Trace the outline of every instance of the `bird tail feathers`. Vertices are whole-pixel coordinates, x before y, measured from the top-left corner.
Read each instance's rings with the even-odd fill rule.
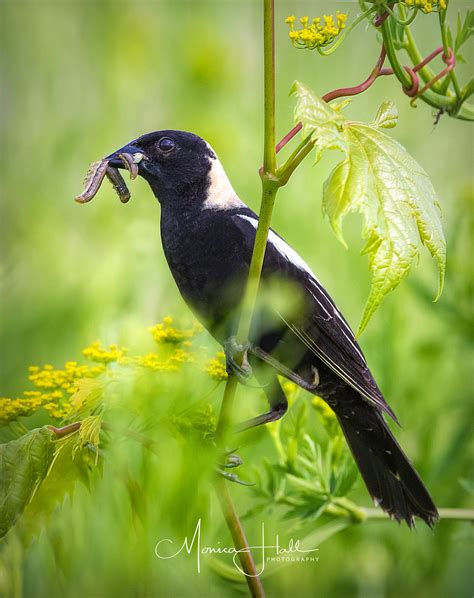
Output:
[[[398,521],[404,520],[411,528],[414,524],[414,517],[418,516],[432,528],[439,519],[437,508],[419,476],[400,447],[382,416],[379,412],[374,413],[372,408],[366,405],[372,412],[370,431],[357,424],[359,417],[347,418],[338,415],[338,419],[355,460],[371,496],[378,505],[392,517]]]

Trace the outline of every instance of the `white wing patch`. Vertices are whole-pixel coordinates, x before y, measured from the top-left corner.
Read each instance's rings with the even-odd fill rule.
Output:
[[[268,242],[276,248],[280,254],[284,256],[286,260],[290,262],[299,269],[309,274],[313,278],[317,280],[307,263],[299,256],[295,250],[291,248],[288,244],[271,230],[270,229],[268,236]],[[238,217],[250,222],[256,231],[258,224],[258,220],[246,215],[238,214]]]
[[[338,310],[334,305],[324,288],[306,262],[300,257],[296,251],[292,248],[280,237],[270,230],[268,237],[268,242],[273,245],[282,256],[300,270],[309,275],[307,282],[309,283],[307,289],[326,315],[324,319],[329,320],[336,317],[340,323],[341,331],[360,357],[361,361],[365,364],[365,359],[360,349],[354,341],[354,337],[352,331]],[[237,214],[238,217],[247,221],[257,230],[258,220],[247,215]],[[322,293],[333,308],[330,313],[318,297],[318,293]],[[310,287],[312,286],[315,291],[314,293]]]

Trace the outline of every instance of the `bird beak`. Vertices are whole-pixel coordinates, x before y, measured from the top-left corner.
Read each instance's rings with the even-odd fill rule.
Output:
[[[117,169],[119,168],[128,170],[130,174],[130,179],[135,179],[139,173],[139,166],[142,161],[149,159],[135,142],[131,142],[103,159],[92,163],[87,174],[84,184],[84,190],[74,198],[79,203],[87,203],[96,195],[105,177],[109,179],[117,193],[122,203],[126,203],[130,198],[130,193],[125,182]]]
[[[108,156],[105,159],[112,168],[120,168],[128,170],[132,179],[137,177],[139,169],[139,165],[142,160],[148,160],[145,154],[140,149],[135,142],[131,142]]]

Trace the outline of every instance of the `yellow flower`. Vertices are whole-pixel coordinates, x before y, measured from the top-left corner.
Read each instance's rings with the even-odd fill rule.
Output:
[[[426,14],[431,13],[436,7],[439,13],[440,10],[446,10],[447,6],[446,0],[403,0],[403,4],[409,8],[415,7],[419,9]]]
[[[205,369],[205,371],[209,376],[215,380],[219,381],[223,381],[227,379],[228,375],[226,370],[225,359],[225,355],[222,351],[217,353],[215,357],[210,359]]]
[[[152,336],[157,343],[180,343],[191,338],[203,328],[197,323],[192,329],[186,330],[179,330],[171,326],[173,320],[169,315],[163,319],[163,321],[149,328],[149,330]]]
[[[321,18],[317,17],[312,20],[312,24],[308,26],[308,17],[301,17],[300,21],[302,25],[302,29],[298,30],[294,30],[294,23],[295,19],[288,17],[285,22],[290,25],[289,37],[295,47],[312,49],[324,46],[332,42],[341,32],[346,27],[347,13],[336,12],[336,24],[332,15],[323,15],[323,25],[321,22]]]
[[[117,362],[125,356],[127,352],[127,348],[118,348],[115,344],[110,345],[108,349],[103,348],[98,341],[96,341],[82,351],[83,356],[92,361],[107,364],[113,362]],[[77,362],[67,362],[66,366],[70,365],[72,369],[77,366]]]

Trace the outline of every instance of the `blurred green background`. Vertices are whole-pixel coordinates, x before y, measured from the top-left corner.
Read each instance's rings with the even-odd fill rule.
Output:
[[[122,206],[108,184],[88,206],[78,206],[72,199],[79,192],[89,163],[148,131],[169,128],[190,130],[204,137],[215,148],[238,194],[253,208],[258,210],[260,186],[257,170],[262,158],[262,70],[261,7],[259,1],[45,1],[1,1],[2,86],[1,233],[2,243],[1,396],[14,396],[26,387],[28,365],[74,360],[93,339],[133,346],[149,326],[168,314],[185,319],[189,316],[168,271],[159,240],[159,206],[143,180],[133,182],[131,203]],[[404,426],[397,434],[440,507],[469,507],[468,478],[472,476],[472,245],[472,136],[470,124],[443,117],[435,127],[431,109],[420,102],[413,110],[394,79],[385,77],[352,103],[347,112],[357,119],[371,119],[383,99],[394,99],[401,115],[393,134],[428,171],[440,196],[448,245],[448,269],[445,293],[435,305],[436,266],[426,255],[398,290],[386,299],[360,340],[378,383]],[[139,529],[121,492],[121,473],[106,465],[96,493],[80,488],[54,517],[54,526],[26,551],[12,545],[7,555],[25,596],[152,596],[237,595],[243,591],[205,571],[198,577],[193,563],[157,561],[152,552],[157,539],[178,532],[188,509],[195,514],[194,489],[182,485],[180,496],[162,498],[156,475],[167,469],[162,460],[137,454],[128,446],[115,447],[118,464],[126,463],[144,486],[142,494],[153,516]],[[269,596],[472,596],[472,527],[466,523],[444,521],[432,532],[420,526],[417,532],[380,520],[344,532],[321,545],[318,565],[288,567],[264,581]],[[355,328],[369,290],[370,278],[365,257],[361,256],[360,220],[354,216],[346,225],[347,252],[338,242],[321,216],[321,188],[338,156],[328,156],[314,169],[308,159],[279,195],[272,226],[303,255]],[[360,26],[330,58],[291,48],[284,19],[289,14],[317,16],[341,10],[356,14],[357,3],[277,1],[277,134],[279,138],[292,127],[293,100],[287,93],[296,78],[320,92],[357,83],[367,77],[379,53],[375,33]],[[435,14],[418,16],[416,31],[424,55],[439,45]],[[246,465],[265,457],[268,445],[260,437],[241,447]],[[248,489],[237,487],[234,492],[239,511],[252,504]],[[267,512],[264,522],[283,535],[287,524]],[[351,497],[368,506],[369,500],[360,481]],[[180,386],[183,395],[202,392],[198,382]],[[247,535],[257,541],[260,523],[252,521]],[[451,2],[451,20],[457,8],[465,12],[469,2]],[[214,509],[214,529],[224,532],[218,509]],[[177,478],[181,485],[188,479],[182,472]]]

